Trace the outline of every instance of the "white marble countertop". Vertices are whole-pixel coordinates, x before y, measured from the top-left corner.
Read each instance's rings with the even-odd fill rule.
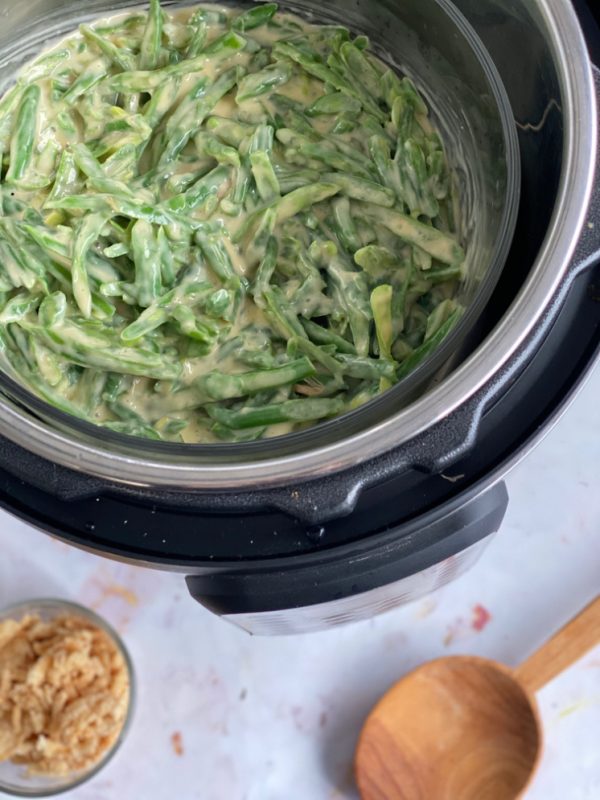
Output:
[[[448,653],[482,654],[515,665],[592,598],[600,588],[600,374],[599,370],[551,436],[508,479],[511,503],[505,526],[471,573],[428,598],[374,620],[328,633],[278,639],[253,639],[203,610],[188,597],[182,577],[134,568],[76,551],[1,513],[0,606],[36,596],[59,596],[74,599],[99,611],[123,634],[135,661],[138,680],[138,705],[132,732],[114,761],[93,781],[64,797],[82,800],[349,800],[357,797],[352,783],[351,760],[357,735],[368,710],[392,683],[420,662]],[[542,768],[526,800],[598,800],[600,796],[600,652],[598,648],[539,694],[547,740]]]

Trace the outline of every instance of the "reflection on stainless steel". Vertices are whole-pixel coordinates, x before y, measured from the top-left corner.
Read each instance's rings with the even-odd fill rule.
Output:
[[[554,97],[548,104],[545,109],[541,119],[538,123],[524,123],[516,121],[517,128],[525,132],[530,132],[539,133],[547,122],[549,116],[553,109],[556,109],[562,116],[562,109],[560,104]]]
[[[42,408],[35,414],[7,395],[0,406],[0,434],[49,460],[92,475],[135,485],[221,490],[287,484],[342,470],[399,446],[448,416],[486,385],[532,334],[564,278],[585,218],[591,191],[596,148],[596,100],[586,48],[571,4],[558,0],[456,0],[459,7],[491,53],[508,89],[516,118],[539,120],[552,99],[561,96],[562,120],[535,151],[527,151],[524,141],[524,182],[534,191],[539,177],[539,153],[557,169],[557,181],[535,200],[555,206],[551,225],[539,221],[540,241],[529,235],[533,263],[510,265],[516,271],[525,269],[527,276],[519,296],[488,339],[447,377],[409,405],[393,391],[361,411],[296,438],[275,440],[258,448],[181,448],[114,440],[104,433],[93,435],[75,422],[51,423]],[[453,5],[443,0],[357,0],[350,8],[344,0],[294,3],[301,10],[314,9],[321,19],[341,17],[345,23],[370,33],[375,43],[414,75],[435,107],[438,98],[459,97],[448,123],[465,133],[463,160],[471,171],[476,193],[486,192],[474,235],[483,237],[473,252],[494,251],[501,259],[506,246],[501,229],[507,218],[494,231],[492,207],[503,202],[503,181],[511,178],[499,174],[495,196],[492,165],[498,161],[499,125],[494,136],[488,136],[499,90],[493,82],[495,71],[482,54],[477,59],[473,53],[479,46],[474,38],[468,46]],[[0,0],[3,23],[0,33],[0,77],[5,78],[50,35],[71,29],[82,15],[82,4],[73,0],[25,0],[20,3]],[[92,0],[84,5],[86,18],[133,5],[130,0]],[[506,47],[507,38],[498,39],[498,29],[519,35],[529,48]],[[534,52],[539,69],[530,69],[530,55]]]

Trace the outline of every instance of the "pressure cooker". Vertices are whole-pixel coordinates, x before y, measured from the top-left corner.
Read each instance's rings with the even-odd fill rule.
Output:
[[[509,500],[504,478],[563,414],[597,360],[600,341],[600,174],[597,167],[599,73],[593,66],[584,35],[599,56],[600,35],[589,3],[560,0],[344,0],[300,0],[281,5],[316,21],[338,21],[370,37],[377,51],[409,73],[432,104],[450,98],[457,153],[462,145],[466,177],[476,175],[488,185],[465,192],[484,260],[496,263],[496,275],[469,318],[468,332],[436,356],[435,365],[357,413],[298,435],[241,446],[182,446],[132,439],[55,414],[0,374],[0,506],[35,526],[75,546],[140,565],[183,573],[193,597],[213,612],[256,634],[307,632],[366,618],[428,593],[468,569],[501,527]],[[80,21],[131,6],[130,0],[25,0],[18,4],[0,0],[0,79],[6,83],[25,60],[39,50],[50,35],[64,35]],[[500,220],[498,236],[486,236],[492,219]]]

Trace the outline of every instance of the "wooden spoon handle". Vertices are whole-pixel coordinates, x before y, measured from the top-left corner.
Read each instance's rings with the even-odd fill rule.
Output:
[[[553,679],[578,660],[600,642],[600,595],[583,611],[563,628],[548,642],[536,652],[515,671],[517,678],[532,692],[537,692]]]

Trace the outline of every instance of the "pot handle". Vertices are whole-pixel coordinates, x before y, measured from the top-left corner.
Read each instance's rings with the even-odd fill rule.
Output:
[[[508,504],[508,494],[504,483],[500,483],[466,502],[457,502],[444,516],[433,521],[420,518],[407,525],[368,537],[361,542],[331,551],[324,549],[316,553],[252,565],[235,566],[207,574],[187,577],[190,594],[203,606],[252,633],[266,634],[307,632],[367,618],[421,596],[451,580],[474,560],[474,548],[500,529]]]

